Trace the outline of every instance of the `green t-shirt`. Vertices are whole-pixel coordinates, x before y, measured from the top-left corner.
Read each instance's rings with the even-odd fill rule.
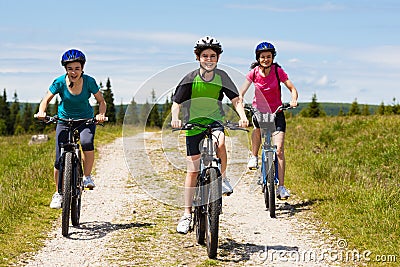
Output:
[[[182,105],[183,119],[186,122],[194,122],[207,125],[217,121],[222,121],[224,114],[222,107],[222,101],[225,94],[230,100],[231,100],[239,96],[238,91],[232,80],[230,78],[224,70],[215,69],[213,79],[209,81],[204,81],[200,74],[199,69],[197,69],[187,74],[181,81],[177,87],[171,100],[181,105]],[[202,132],[201,128],[187,131],[186,135],[191,136],[196,135]]]

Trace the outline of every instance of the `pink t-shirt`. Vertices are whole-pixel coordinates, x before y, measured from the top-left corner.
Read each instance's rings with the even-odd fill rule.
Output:
[[[269,74],[265,77],[261,76],[259,72],[259,66],[256,67],[249,72],[246,77],[249,82],[253,82],[255,87],[255,93],[252,105],[256,108],[261,112],[274,112],[282,103],[281,97],[281,93],[275,71],[276,65],[272,65]],[[281,82],[284,82],[288,80],[288,76],[284,70],[280,67],[278,67],[278,75]]]

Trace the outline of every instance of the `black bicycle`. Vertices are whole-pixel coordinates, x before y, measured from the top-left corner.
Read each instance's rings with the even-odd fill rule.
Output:
[[[246,129],[242,128],[235,124],[227,122],[226,124],[218,123],[207,125],[196,123],[187,123],[181,128],[172,130],[186,130],[199,129],[204,130],[205,137],[200,144],[200,169],[198,177],[193,201],[194,211],[193,228],[196,233],[196,240],[198,244],[206,245],[208,257],[212,259],[217,256],[219,224],[219,216],[222,211],[222,188],[221,165],[221,160],[216,155],[216,150],[218,138],[213,135],[213,130],[217,128],[222,128],[232,130],[240,130],[249,131]]]
[[[266,207],[269,211],[271,219],[276,217],[276,189],[279,181],[278,176],[278,170],[277,147],[273,144],[272,139],[273,135],[276,130],[275,122],[276,112],[293,108],[289,103],[285,103],[278,107],[274,112],[268,113],[262,113],[254,107],[246,107],[245,109],[250,111],[256,118],[261,130],[261,136],[264,140],[261,147],[261,168],[259,168],[259,178],[258,182],[262,187],[262,191],[264,195],[264,201]]]
[[[62,196],[62,236],[68,236],[69,228],[69,219],[71,216],[71,221],[73,226],[79,225],[81,208],[82,193],[84,189],[83,178],[83,172],[81,152],[81,147],[79,143],[80,136],[77,129],[84,124],[96,124],[97,122],[95,118],[83,119],[64,119],[56,116],[46,116],[44,119],[45,123],[55,123],[59,121],[66,125],[68,134],[66,143],[60,144],[60,157],[59,159],[60,165],[58,181],[58,191]],[[34,118],[37,118],[36,113]]]

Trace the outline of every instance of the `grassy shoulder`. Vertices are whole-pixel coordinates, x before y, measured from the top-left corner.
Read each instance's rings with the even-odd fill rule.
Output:
[[[53,174],[55,133],[49,133],[50,140],[46,143],[31,145],[28,144],[31,136],[27,135],[4,137],[0,137],[0,171],[0,215],[0,266],[2,266],[13,263],[20,254],[34,251],[41,247],[49,229],[51,228],[53,223],[60,214],[60,210],[54,210],[49,208],[51,197],[55,189]],[[97,128],[95,141],[96,147],[108,143],[117,138],[122,136],[122,126],[104,125],[106,126]]]
[[[400,242],[398,238],[400,234],[400,201],[398,197],[400,193],[400,167],[398,163],[400,156],[400,148],[398,132],[400,125],[400,116],[371,116],[359,117],[339,117],[314,119],[300,118],[295,118],[288,120],[288,129],[286,139],[287,178],[286,183],[291,190],[312,205],[317,218],[322,221],[342,238],[346,239],[349,250],[371,251],[370,257],[373,262],[376,256],[383,255],[395,255],[399,262]]]

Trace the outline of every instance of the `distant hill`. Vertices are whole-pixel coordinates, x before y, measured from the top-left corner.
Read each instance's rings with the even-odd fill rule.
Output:
[[[350,103],[335,103],[323,102],[319,102],[320,105],[327,115],[328,116],[336,116],[339,114],[340,108],[346,114],[348,113],[350,109],[352,104]],[[302,102],[301,104],[300,102],[298,108],[289,111],[295,115],[297,115],[303,109],[308,107],[310,103],[311,102]],[[370,114],[374,114],[376,110],[379,106],[377,105],[368,105],[370,113]],[[359,104],[360,111],[364,108],[364,104]]]

